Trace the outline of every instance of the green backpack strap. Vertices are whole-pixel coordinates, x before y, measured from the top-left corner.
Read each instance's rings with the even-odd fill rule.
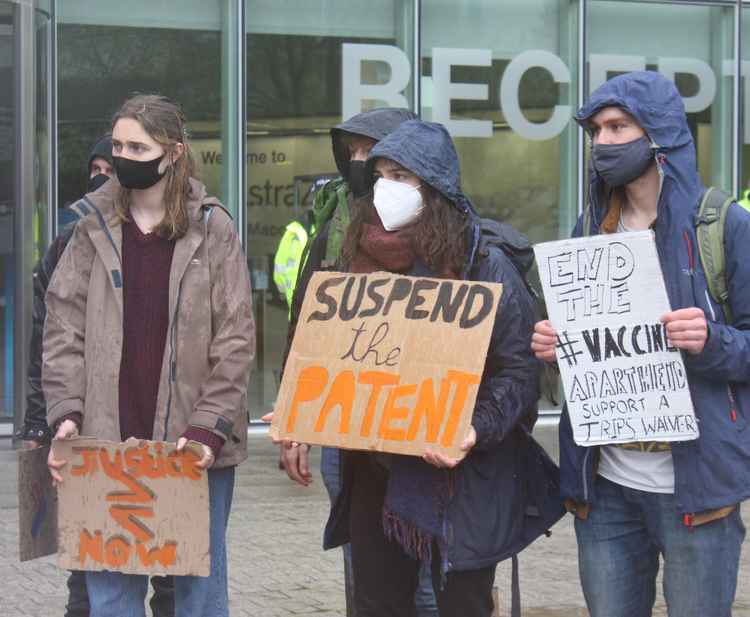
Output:
[[[733,322],[726,276],[725,250],[724,233],[727,213],[734,199],[731,195],[714,187],[709,187],[705,192],[702,198],[696,223],[696,232],[700,259],[706,278],[709,291],[713,300],[721,306],[723,310],[728,323]]]

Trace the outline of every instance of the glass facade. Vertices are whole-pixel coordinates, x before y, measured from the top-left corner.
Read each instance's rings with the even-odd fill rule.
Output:
[[[509,221],[536,242],[568,236],[582,204],[588,144],[585,135],[569,121],[575,109],[601,81],[623,71],[650,68],[674,78],[683,96],[698,149],[699,170],[704,182],[737,192],[750,180],[750,97],[744,83],[750,72],[750,49],[738,39],[750,37],[750,17],[731,1],[491,0],[181,0],[178,12],[169,0],[132,0],[124,12],[119,5],[85,0],[23,2],[0,0],[0,78],[11,86],[0,92],[0,151],[0,310],[2,343],[0,413],[21,418],[26,338],[30,313],[30,267],[54,229],[57,207],[78,198],[85,188],[87,155],[119,104],[133,92],[161,92],[183,104],[204,183],[231,209],[243,238],[252,275],[259,332],[257,366],[251,382],[250,413],[254,420],[274,405],[286,335],[286,309],[272,281],[273,255],[287,223],[306,214],[315,180],[336,174],[328,129],[355,113],[378,106],[408,107],[426,118],[446,124],[454,137],[462,164],[464,189],[483,215]]]
[[[32,2],[0,1],[0,131],[0,418],[12,419],[23,408],[25,391],[23,385],[30,333],[32,286],[32,268],[50,237],[50,212],[54,205],[54,161],[53,88],[54,19],[52,2]]]

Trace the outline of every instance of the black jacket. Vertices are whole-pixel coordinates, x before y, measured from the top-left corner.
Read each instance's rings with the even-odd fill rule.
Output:
[[[42,346],[44,326],[46,315],[45,295],[55,269],[74,231],[76,223],[75,221],[65,226],[55,238],[43,256],[33,268],[33,306],[29,364],[27,372],[28,393],[23,427],[15,434],[16,438],[26,441],[35,441],[46,445],[51,439],[51,432],[46,419],[46,403],[42,387]],[[78,209],[78,201],[68,207],[78,218],[83,214]]]
[[[23,428],[17,432],[16,437],[23,440],[31,440],[46,444],[52,439],[46,419],[46,404],[42,388],[42,346],[44,323],[46,315],[45,296],[47,288],[60,257],[64,251],[75,227],[75,222],[65,227],[52,243],[42,258],[38,261],[33,270],[33,309],[29,364],[27,374],[28,389],[26,410]]]

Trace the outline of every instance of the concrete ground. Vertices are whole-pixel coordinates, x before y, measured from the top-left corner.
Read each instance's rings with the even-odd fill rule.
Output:
[[[231,613],[234,617],[281,617],[304,616],[329,617],[345,615],[343,564],[340,550],[324,552],[321,548],[321,532],[328,510],[328,500],[319,476],[312,487],[305,489],[294,485],[276,468],[277,451],[266,436],[252,436],[250,440],[251,458],[239,468],[229,531],[229,554]],[[58,569],[52,557],[24,563],[18,563],[17,535],[16,456],[6,438],[0,441],[0,462],[5,470],[0,476],[0,580],[3,586],[1,616],[6,617],[50,617],[63,615],[66,596],[66,573]],[[578,582],[576,551],[571,518],[567,517],[553,529],[552,537],[540,539],[520,556],[522,613],[525,617],[578,617],[587,615]],[[750,617],[750,565],[746,550],[743,556],[734,615],[738,617]],[[497,576],[500,598],[500,615],[509,615],[510,564],[500,564]],[[666,615],[660,592],[654,615]],[[750,510],[745,508],[745,523],[750,525]],[[553,443],[550,430],[541,440]]]

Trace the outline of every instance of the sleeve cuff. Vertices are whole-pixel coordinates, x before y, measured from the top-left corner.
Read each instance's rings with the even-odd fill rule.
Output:
[[[221,450],[224,444],[224,440],[214,433],[204,428],[193,426],[189,426],[182,436],[187,439],[195,441],[211,448],[215,458],[218,459]]]
[[[79,433],[80,433],[82,425],[82,414],[79,412],[73,412],[63,416],[55,423],[54,427],[54,431],[53,438],[62,423],[67,420],[71,420],[75,423]]]

